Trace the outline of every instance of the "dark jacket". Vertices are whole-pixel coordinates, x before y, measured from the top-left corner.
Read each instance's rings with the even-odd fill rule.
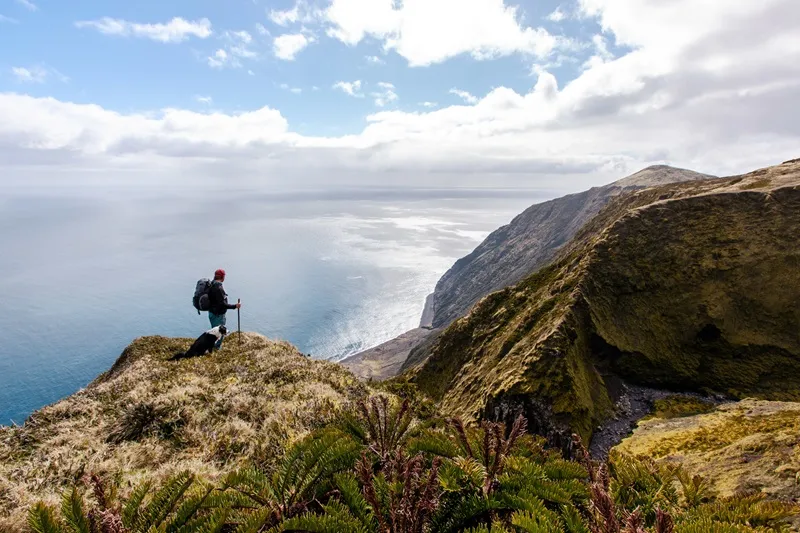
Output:
[[[236,308],[235,304],[229,304],[228,301],[227,294],[224,289],[221,281],[213,281],[209,293],[209,312],[210,312],[216,315],[222,315],[226,314],[227,310]]]

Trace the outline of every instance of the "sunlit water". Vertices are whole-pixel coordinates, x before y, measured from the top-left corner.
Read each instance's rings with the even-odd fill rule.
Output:
[[[138,191],[112,191],[50,195],[39,192],[0,193],[0,303],[0,423],[22,422],[31,411],[76,391],[109,367],[131,340],[141,335],[195,336],[209,327],[206,315],[199,316],[190,304],[195,282],[221,266],[229,272],[225,286],[232,300],[242,298],[241,329],[291,341],[302,351],[318,358],[337,359],[378,344],[416,326],[427,294],[456,259],[470,252],[488,233],[530,205],[552,195],[539,191],[492,191],[374,190],[282,194],[200,193],[182,197]],[[229,327],[236,328],[236,312],[229,313]]]

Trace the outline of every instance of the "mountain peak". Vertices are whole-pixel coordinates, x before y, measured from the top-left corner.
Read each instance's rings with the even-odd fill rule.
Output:
[[[647,187],[679,182],[709,179],[715,178],[715,176],[700,173],[686,169],[673,167],[666,165],[652,165],[641,170],[627,177],[612,183],[611,186],[622,187]]]

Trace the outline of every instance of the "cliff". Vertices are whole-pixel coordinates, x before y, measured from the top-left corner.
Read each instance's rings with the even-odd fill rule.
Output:
[[[22,427],[0,427],[0,531],[4,519],[18,523],[23,509],[41,497],[54,503],[63,488],[91,472],[122,483],[135,482],[144,476],[158,480],[185,469],[213,480],[234,467],[251,462],[266,467],[279,458],[286,446],[337,415],[339,407],[367,393],[363,385],[339,364],[308,359],[286,342],[273,342],[258,334],[244,333],[241,345],[236,335],[231,335],[217,354],[169,362],[171,355],[187,349],[192,340],[147,336],[136,340],[124,351],[112,368],[78,393],[33,413]]]
[[[573,429],[587,439],[613,409],[620,377],[642,385],[685,390],[714,390],[736,398],[745,395],[778,400],[800,399],[800,277],[800,252],[795,241],[800,228],[800,162],[795,161],[736,177],[659,186],[616,197],[565,246],[551,264],[512,286],[486,296],[464,317],[449,326],[426,354],[410,360],[412,379],[449,412],[473,419],[481,416],[504,419],[519,411],[526,413],[535,430],[564,445]]]
[[[708,179],[713,176],[667,166],[653,166],[603,187],[598,187],[531,206],[508,224],[491,233],[472,253],[459,260],[440,279],[433,294],[433,327],[442,327],[465,314],[483,296],[516,283],[551,260],[562,246],[569,242],[579,229],[590,220],[614,197],[633,190],[670,183]]]
[[[394,376],[428,355],[428,349],[442,330],[454,320],[466,314],[475,303],[487,294],[514,284],[551,261],[562,247],[571,240],[579,229],[590,220],[612,199],[621,194],[642,188],[670,183],[710,179],[714,177],[688,170],[659,165],[646,168],[632,175],[605,186],[562,197],[532,206],[516,217],[508,224],[491,233],[473,252],[457,261],[440,279],[433,293],[427,297],[419,328],[408,332],[381,345],[345,359],[342,363],[358,375],[365,378],[384,379]]]

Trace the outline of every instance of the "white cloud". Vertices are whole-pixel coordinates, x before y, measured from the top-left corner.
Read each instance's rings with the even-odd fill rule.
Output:
[[[314,37],[308,37],[301,33],[296,34],[284,34],[275,38],[273,44],[273,49],[274,53],[277,58],[289,61],[294,60],[297,54],[314,41]]]
[[[384,64],[385,62],[383,59],[377,56],[371,55],[367,55],[369,56],[365,56],[366,61],[371,64],[376,65]]]
[[[213,98],[210,96],[205,96],[197,95],[193,98],[199,103],[209,105],[213,102]]]
[[[36,65],[28,67],[12,67],[11,72],[17,82],[24,83],[43,83],[51,76],[55,77],[58,80],[65,83],[69,81],[69,78],[53,68],[41,65]]]
[[[276,24],[282,26],[286,26],[297,21],[299,17],[298,7],[296,4],[291,10],[271,10],[268,15],[271,21]]]
[[[294,94],[301,94],[302,92],[302,88],[295,87],[291,87],[291,86],[285,83],[280,84],[280,88],[288,91]]]
[[[356,45],[368,36],[381,40],[385,48],[394,50],[408,61],[411,66],[423,66],[441,62],[467,52],[477,59],[486,59],[520,52],[541,58],[549,56],[558,44],[559,39],[549,34],[545,29],[523,26],[517,8],[506,5],[503,0],[406,0],[399,5],[392,0],[333,0],[324,14],[330,25],[328,34],[349,45]]]
[[[240,66],[240,64],[236,58],[231,56],[223,49],[219,49],[207,58],[208,65],[213,68],[222,68],[226,66]]]
[[[30,68],[20,67],[12,67],[11,72],[19,82],[42,83],[46,80],[48,71],[41,67],[35,66]]]
[[[248,59],[254,59],[259,55],[249,47],[253,41],[252,35],[246,31],[242,30],[240,31],[227,31],[223,34],[223,38],[226,42],[226,46],[228,54],[239,58]]]
[[[298,0],[294,6],[288,10],[270,10],[268,14],[269,18],[274,24],[285,27],[298,23],[308,24],[317,21],[322,18],[323,13],[318,7],[310,6],[305,0]]]
[[[360,91],[362,86],[362,82],[360,80],[356,80],[352,82],[340,81],[335,83],[332,88],[341,90],[345,93],[351,96],[359,98],[365,96]]]
[[[19,24],[19,20],[0,14],[0,23],[4,23]]]
[[[254,71],[250,70],[247,71],[248,75],[253,76],[255,75]]]
[[[133,36],[146,38],[163,43],[177,43],[182,42],[193,36],[202,39],[212,36],[212,26],[210,21],[206,18],[193,21],[188,21],[177,16],[166,23],[137,23],[108,17],[104,17],[98,20],[76,22],[75,26],[79,28],[92,28],[106,35]]]
[[[475,104],[417,108],[416,112],[382,111],[368,116],[362,131],[340,136],[304,135],[294,132],[279,111],[267,107],[244,113],[202,113],[173,109],[122,113],[97,106],[0,92],[0,168],[5,179],[23,181],[30,176],[58,176],[66,180],[85,173],[65,170],[103,170],[104,179],[116,179],[122,174],[147,180],[154,173],[230,182],[231,176],[249,176],[259,184],[292,186],[305,180],[329,186],[345,183],[370,183],[459,185],[487,183],[562,187],[567,180],[580,178],[590,185],[608,181],[652,163],[667,163],[722,175],[737,173],[800,156],[800,121],[795,110],[800,109],[800,38],[794,20],[799,8],[795,0],[768,0],[719,3],[715,0],[580,0],[581,16],[595,18],[603,28],[603,47],[615,42],[619,55],[586,67],[573,79],[559,79],[542,67],[533,85],[525,91],[499,85],[481,98],[465,93]],[[363,98],[365,85],[359,80],[334,84],[335,89]],[[591,53],[599,54],[599,40]]]
[[[395,87],[392,83],[386,82],[378,82],[376,85],[382,90],[373,92],[370,94],[374,99],[374,104],[378,107],[383,107],[392,102],[397,101],[398,97],[395,91]]]
[[[427,108],[433,108],[438,106],[439,105],[435,102],[426,101],[420,103],[421,106]]]
[[[478,98],[466,91],[455,88],[452,88],[448,93],[453,94],[459,97],[469,104],[474,104],[478,102]]]
[[[255,23],[255,27],[257,31],[260,35],[270,35],[270,33],[264,25],[260,23]]]
[[[547,16],[547,19],[553,22],[557,23],[562,21],[566,19],[567,17],[566,13],[563,12],[561,5],[552,12]]]
[[[22,6],[31,11],[36,11],[39,9],[38,6],[29,0],[15,0],[17,4],[18,4]]]

